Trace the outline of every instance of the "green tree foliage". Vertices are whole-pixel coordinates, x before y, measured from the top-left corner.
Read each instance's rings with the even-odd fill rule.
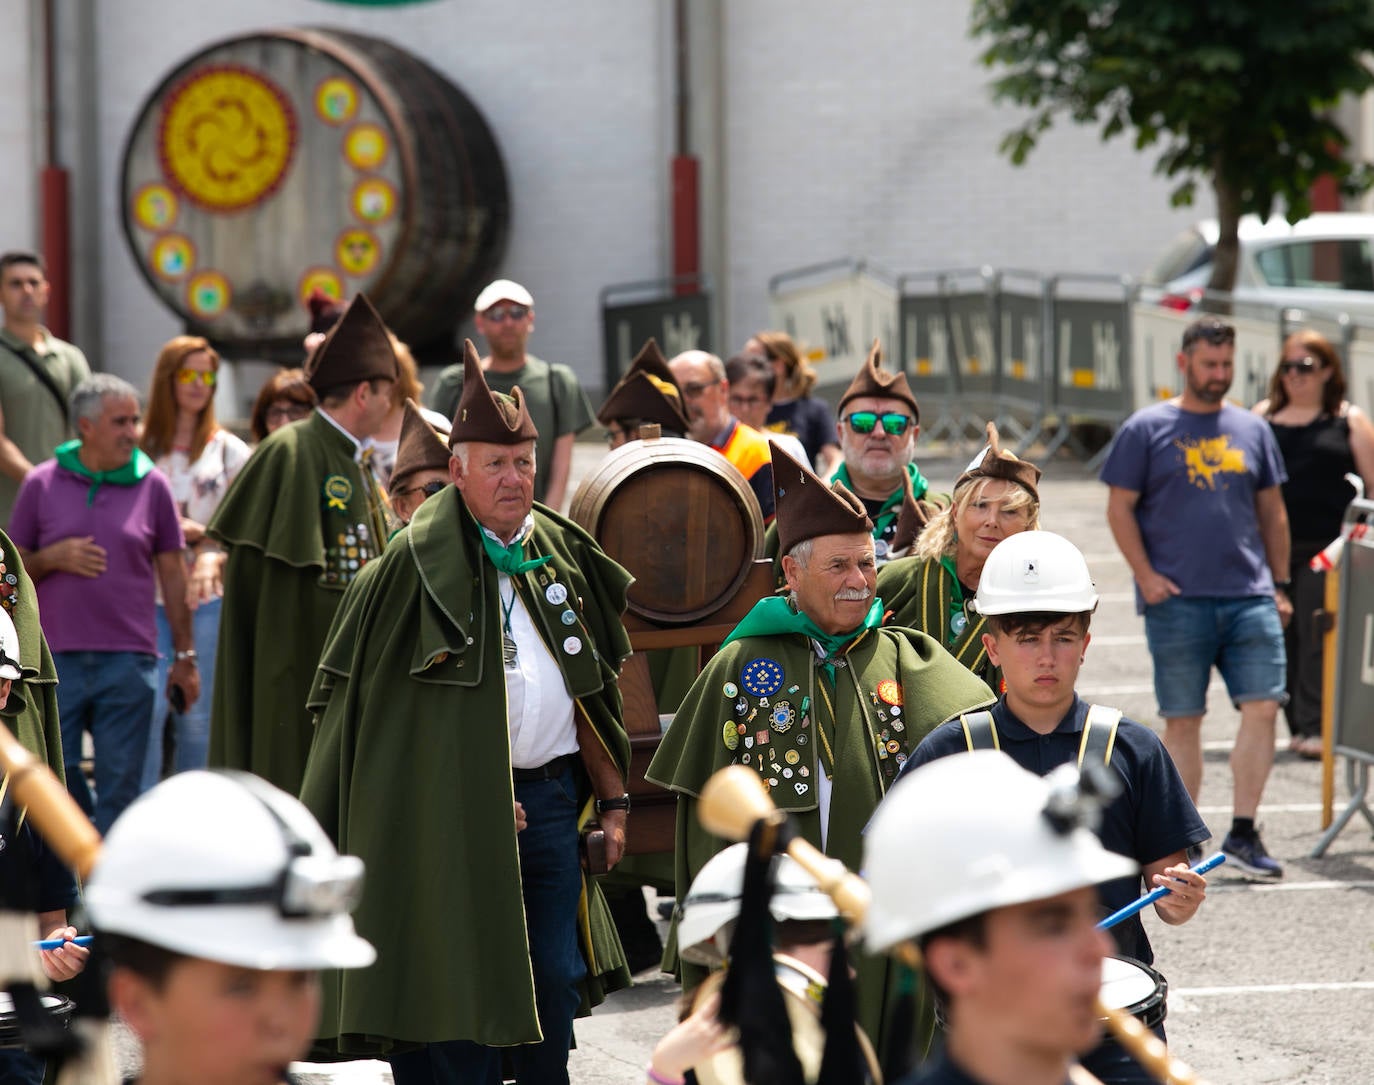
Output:
[[[988,66],[1005,70],[993,82],[994,97],[1030,108],[1029,118],[1003,139],[1001,149],[1016,164],[1022,163],[1057,116],[1065,113],[1074,123],[1100,125],[1103,139],[1132,132],[1137,149],[1159,147],[1156,172],[1180,180],[1171,197],[1175,205],[1192,204],[1198,180],[1208,180],[1215,191],[1220,234],[1210,288],[1229,291],[1235,283],[1239,215],[1253,212],[1266,219],[1280,202],[1291,222],[1310,214],[1310,188],[1319,177],[1330,174],[1346,194],[1360,194],[1374,181],[1367,164],[1352,162],[1345,156],[1348,140],[1328,113],[1342,96],[1363,94],[1374,82],[1365,55],[1374,50],[1374,0],[973,0],[971,33],[991,41],[981,57]]]

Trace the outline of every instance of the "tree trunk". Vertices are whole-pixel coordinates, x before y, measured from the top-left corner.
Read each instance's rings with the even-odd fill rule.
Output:
[[[1237,276],[1239,252],[1238,229],[1240,214],[1240,196],[1237,185],[1227,179],[1225,171],[1219,162],[1213,172],[1213,186],[1216,198],[1219,233],[1213,257],[1212,274],[1207,287],[1209,294],[1216,292],[1226,297],[1213,296],[1203,299],[1202,308],[1207,311],[1230,314],[1233,308],[1229,294],[1234,288]]]

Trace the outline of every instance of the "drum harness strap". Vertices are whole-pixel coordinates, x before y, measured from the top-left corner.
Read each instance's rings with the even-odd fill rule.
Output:
[[[1094,761],[1100,756],[1102,765],[1109,765],[1122,715],[1121,710],[1094,704],[1089,706],[1076,763],[1079,768],[1090,753]],[[991,712],[984,710],[959,716],[967,746],[970,751],[989,749],[1001,750],[1000,740]]]

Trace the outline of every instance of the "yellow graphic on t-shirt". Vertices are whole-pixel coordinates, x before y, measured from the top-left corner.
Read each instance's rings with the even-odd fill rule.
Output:
[[[1231,447],[1229,435],[1222,435],[1211,438],[1191,438],[1187,440],[1175,440],[1175,445],[1183,451],[1190,484],[1216,491],[1218,475],[1245,474],[1247,470],[1244,449]]]

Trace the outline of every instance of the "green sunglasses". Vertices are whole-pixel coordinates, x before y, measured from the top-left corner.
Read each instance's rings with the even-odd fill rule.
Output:
[[[913,420],[910,416],[895,412],[884,413],[880,415],[873,411],[852,412],[845,417],[845,421],[854,432],[860,434],[870,434],[880,421],[884,432],[890,435],[897,436],[903,435]]]

